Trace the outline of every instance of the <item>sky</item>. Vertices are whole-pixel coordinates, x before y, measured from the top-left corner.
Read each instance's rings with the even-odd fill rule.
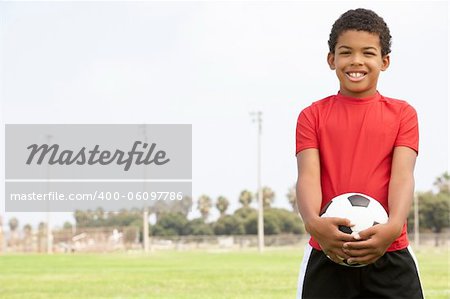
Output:
[[[301,110],[312,103],[338,91],[338,80],[326,63],[328,34],[334,21],[347,10],[362,7],[374,10],[388,23],[393,38],[390,68],[380,76],[378,89],[383,95],[408,101],[418,112],[420,128],[420,151],[415,170],[416,190],[431,190],[434,179],[448,169],[448,114],[448,47],[449,43],[448,4],[443,1],[351,1],[225,2],[116,2],[0,2],[0,74],[1,124],[101,124],[106,123],[193,124],[193,196],[195,201],[202,193],[212,197],[225,196],[231,201],[230,212],[238,207],[239,193],[246,188],[255,192],[257,184],[257,127],[249,113],[262,110],[262,185],[272,187],[276,195],[275,206],[289,208],[286,193],[296,182],[295,131],[297,117]],[[47,219],[43,213],[4,213],[4,184],[0,185],[0,211],[5,229],[10,217],[19,217],[20,227],[27,223],[34,225]],[[61,226],[64,221],[74,221],[70,213],[56,213],[51,216],[52,226]],[[1,175],[4,182],[4,130],[0,131],[2,145],[0,151]],[[199,216],[195,208],[190,217]]]

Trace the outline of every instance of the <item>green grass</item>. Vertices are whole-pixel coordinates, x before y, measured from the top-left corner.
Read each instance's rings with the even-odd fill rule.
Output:
[[[0,298],[6,299],[69,298],[209,298],[295,298],[298,271],[302,256],[302,249],[269,249],[263,255],[253,251],[215,252],[199,251],[175,252],[156,252],[145,256],[141,254],[57,254],[49,256],[43,255],[0,255]],[[449,283],[449,260],[448,251],[421,250],[417,254],[421,269],[422,281],[427,298],[450,298]]]

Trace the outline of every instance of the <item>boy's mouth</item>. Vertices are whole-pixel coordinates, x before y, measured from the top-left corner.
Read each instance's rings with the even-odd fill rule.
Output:
[[[355,82],[362,81],[360,80],[364,79],[367,74],[366,72],[345,72],[346,76],[348,77],[350,81]]]

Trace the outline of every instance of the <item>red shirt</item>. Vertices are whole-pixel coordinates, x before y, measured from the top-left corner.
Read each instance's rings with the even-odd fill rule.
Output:
[[[356,192],[366,194],[378,200],[388,212],[388,190],[394,146],[407,146],[418,152],[418,127],[417,114],[413,107],[404,101],[389,98],[382,96],[377,92],[374,96],[363,98],[352,98],[339,93],[316,102],[302,111],[298,118],[296,134],[296,153],[309,148],[319,149],[321,168],[322,207],[328,203],[332,198],[343,193]],[[389,246],[388,251],[400,250],[407,247],[409,243],[406,235],[406,222],[401,235]],[[320,250],[319,244],[312,237],[309,242],[313,247]]]

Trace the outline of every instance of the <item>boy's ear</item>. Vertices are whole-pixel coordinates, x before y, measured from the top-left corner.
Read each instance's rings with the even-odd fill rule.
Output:
[[[384,55],[386,56],[382,57],[382,65],[381,70],[384,71],[389,67],[390,63],[390,56],[388,55]]]
[[[336,69],[334,61],[335,57],[335,55],[333,53],[329,52],[327,56],[327,61],[331,70],[335,70]]]

